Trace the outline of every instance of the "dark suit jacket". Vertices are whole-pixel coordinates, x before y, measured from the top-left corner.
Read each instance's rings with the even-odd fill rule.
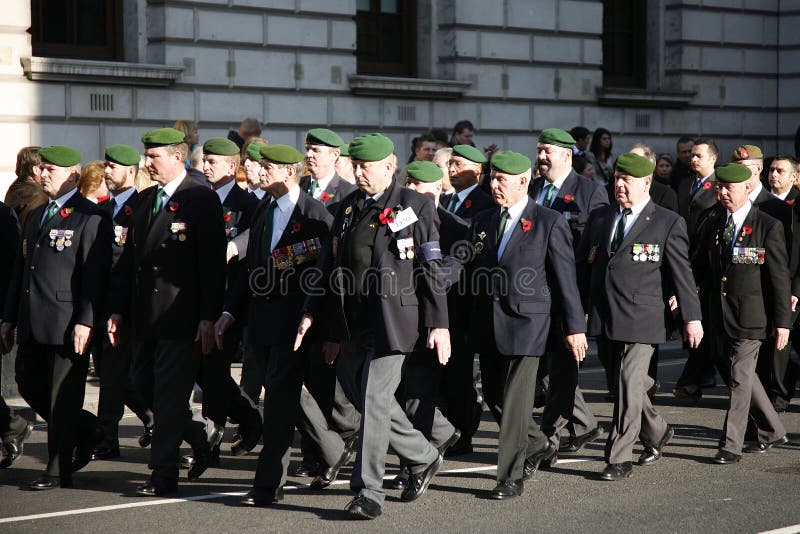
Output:
[[[695,254],[693,266],[696,276],[708,301],[709,319],[708,324],[734,339],[765,339],[770,333],[771,327],[791,328],[790,295],[790,284],[784,232],[779,221],[766,214],[754,205],[748,214],[736,239],[736,246],[762,248],[766,250],[763,264],[736,263],[725,261],[722,256],[722,235],[726,221],[726,209],[712,210],[700,236],[703,253]]]
[[[225,230],[228,240],[235,238],[239,233],[243,232],[249,228],[252,220],[253,213],[259,203],[259,199],[235,184],[222,203],[223,213],[223,219],[225,223]]]
[[[457,216],[469,223],[474,216],[481,212],[496,206],[495,202],[490,195],[489,195],[478,186],[470,192],[455,212]],[[445,209],[448,207],[445,205]]]
[[[650,190],[651,199],[658,205],[669,210],[677,213],[679,209],[677,195],[672,188],[653,179]],[[611,204],[615,203],[612,198]]]
[[[571,170],[558,192],[557,196],[552,202],[550,208],[564,215],[570,227],[573,249],[577,246],[591,211],[597,208],[608,204],[608,197],[602,185],[577,174],[574,170]],[[539,178],[531,181],[529,188],[529,196],[536,201],[545,185],[545,178]]]
[[[569,228],[563,217],[555,211],[538,205],[530,197],[519,221],[513,230],[501,259],[497,259],[498,242],[497,237],[500,208],[484,211],[473,220],[470,240],[475,246],[475,257],[470,266],[467,278],[474,296],[470,335],[471,342],[478,351],[498,352],[506,356],[541,356],[545,351],[553,307],[559,308],[566,334],[586,332],[586,326],[576,281],[575,264]],[[529,231],[522,230],[522,218],[531,223]],[[551,296],[558,294],[562,302],[553,304]]]
[[[13,209],[3,203],[0,203],[0,305],[4,305],[6,301],[9,286],[14,267],[16,257],[19,249],[20,237],[20,226],[16,214]]]
[[[382,355],[393,353],[410,353],[414,349],[420,326],[428,328],[448,328],[446,295],[436,287],[441,265],[441,252],[434,204],[429,198],[399,185],[395,179],[391,184],[378,201],[392,208],[412,208],[418,220],[394,234],[388,226],[375,221],[377,225],[370,268],[378,274],[374,290],[367,296],[365,316],[371,319],[369,330],[373,333],[376,353]],[[320,262],[323,280],[333,279],[338,288],[350,287],[345,278],[349,268],[343,260],[342,248],[355,227],[353,223],[365,194],[358,189],[346,197],[339,205],[332,228],[332,240],[324,247]],[[356,331],[345,311],[345,296],[343,291],[332,292],[329,287],[325,299],[318,296],[311,296],[306,303],[307,311],[317,318],[324,318],[327,339],[334,340],[348,339]],[[400,259],[397,239],[412,238],[415,254],[413,259]]]
[[[449,212],[440,205],[437,208],[437,215],[439,223],[439,241],[442,253],[448,257],[453,251],[453,245],[468,238],[470,225],[469,223],[457,215]]]
[[[356,186],[345,180],[337,174],[334,174],[323,193],[325,199],[321,198],[319,199],[328,209],[331,214],[334,214],[340,202],[349,194],[356,190]],[[301,178],[300,183],[301,189],[306,193],[310,194],[310,190],[312,177],[309,175]],[[324,195],[327,192],[327,196]]]
[[[695,180],[695,176],[690,176],[686,178],[679,184],[677,192],[678,200],[678,213],[683,217],[687,224],[687,231],[691,245],[693,244],[697,231],[697,223],[704,211],[716,204],[716,193],[715,189],[716,183],[715,174],[712,174],[699,190],[694,195],[690,196],[691,189]]]
[[[288,224],[276,246],[267,254],[264,249],[267,237],[263,232],[269,198],[265,197],[256,209],[250,229],[251,237],[248,246],[245,275],[237,278],[235,283],[229,285],[224,308],[238,320],[247,321],[249,342],[258,345],[274,345],[290,343],[294,340],[306,298],[303,282],[307,282],[302,273],[317,266],[319,249],[305,253],[298,263],[280,269],[272,255],[272,251],[318,240],[320,245],[330,241],[330,228],[333,218],[323,205],[301,191]],[[261,262],[267,257],[266,263]]]
[[[762,188],[753,205],[758,207],[760,211],[780,221],[784,230],[784,238],[787,250],[788,266],[791,278],[791,295],[800,296],[800,273],[798,273],[798,265],[800,265],[800,221],[797,217],[800,212],[793,206],[798,195],[797,190],[793,188],[785,201],[776,197]]]
[[[202,320],[215,321],[221,313],[225,286],[225,261],[226,239],[221,205],[217,196],[212,190],[196,183],[186,176],[157,216],[153,216],[151,211],[159,187],[153,186],[141,192],[140,209],[135,210],[130,221],[124,252],[116,266],[113,301],[115,313],[126,314],[130,308],[135,334],[141,339],[194,339],[198,323]]]
[[[22,227],[24,227],[27,218],[31,211],[49,201],[40,184],[29,178],[18,178],[10,185],[5,198],[5,203],[15,211]]]
[[[702,315],[688,256],[688,241],[685,222],[678,214],[661,207],[650,200],[624,238],[616,254],[611,255],[609,248],[611,232],[619,209],[618,205],[604,207],[592,212],[586,232],[577,251],[578,277],[582,284],[582,294],[586,297],[589,314],[589,335],[603,335],[612,340],[633,343],[659,344],[666,341],[671,330],[671,315],[667,302],[672,295],[676,296],[684,321],[701,320]],[[656,261],[634,261],[633,244],[659,245],[660,253]]]
[[[71,328],[78,323],[95,328],[105,322],[104,303],[108,288],[108,276],[111,269],[111,254],[112,233],[110,217],[94,204],[76,192],[40,231],[39,227],[46,205],[40,206],[31,212],[23,229],[21,245],[17,256],[6,302],[4,320],[17,324],[20,345],[31,338],[39,343],[52,345],[71,344]],[[62,246],[59,238],[50,236],[60,230],[73,232],[67,247],[65,235]]]
[[[114,239],[112,249],[112,266],[116,265],[123,252],[129,224],[134,212],[137,210],[141,196],[138,192],[134,191],[119,210],[116,216],[113,216],[113,223]],[[110,200],[106,200],[98,204],[103,210],[110,210]]]

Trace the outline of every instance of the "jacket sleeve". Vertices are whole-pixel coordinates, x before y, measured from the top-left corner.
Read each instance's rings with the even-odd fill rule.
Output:
[[[675,221],[668,231],[665,247],[663,260],[671,277],[668,286],[674,293],[677,298],[680,312],[685,322],[701,320],[702,316],[700,304],[694,279],[688,256],[689,244],[685,220],[676,216]]]
[[[106,299],[108,293],[109,273],[111,269],[113,232],[111,219],[104,215],[91,215],[84,228],[77,260],[81,262],[80,269],[81,282],[80,287],[80,293],[75,300],[76,304],[72,322],[92,327],[104,319]]]
[[[790,300],[790,279],[788,269],[788,260],[786,252],[784,235],[781,223],[777,222],[768,228],[764,247],[767,252],[765,265],[771,285],[771,294],[773,307],[772,316],[774,326],[788,329],[792,328],[792,318]]]
[[[571,233],[568,225],[562,217],[556,217],[551,229],[547,246],[547,257],[560,291],[553,293],[561,295],[562,303],[564,332],[567,334],[586,333],[586,322],[577,283],[575,261],[571,240]]]
[[[416,259],[422,275],[418,277],[417,293],[422,317],[422,325],[429,328],[449,328],[448,318],[446,292],[441,281],[445,278],[441,272],[442,266],[442,253],[439,243],[439,234],[436,222],[435,208],[432,201],[427,200],[421,205],[414,231],[414,240],[418,248]]]
[[[215,193],[209,191],[210,195],[198,212],[198,243],[196,260],[202,274],[203,290],[200,296],[200,305],[199,316],[201,320],[216,321],[221,312],[225,295],[226,265],[226,257],[227,241],[225,233],[225,225],[222,215],[221,205]],[[208,214],[203,217],[202,213]]]

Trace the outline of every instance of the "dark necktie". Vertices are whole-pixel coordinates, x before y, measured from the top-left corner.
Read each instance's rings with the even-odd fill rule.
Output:
[[[314,198],[316,192],[319,187],[319,182],[316,180],[312,178],[310,187],[309,191],[310,197],[311,195],[313,199]]]
[[[459,198],[457,193],[454,193],[451,198],[448,206],[447,211],[452,212],[450,213],[455,213]]]
[[[376,201],[375,199],[371,197],[367,197],[364,201],[363,205],[363,209],[366,210],[370,208]]]
[[[116,201],[113,197],[109,199],[108,204],[108,212],[112,219],[113,219],[115,213],[116,205]]]
[[[628,215],[629,215],[633,212],[630,208],[626,208],[621,211],[621,216],[617,224],[614,235],[611,245],[611,252],[616,253],[624,238],[624,233]]]
[[[263,242],[262,251],[262,263],[266,264],[267,259],[270,255],[272,250],[272,240],[274,217],[275,209],[277,205],[277,201],[273,200],[266,209],[265,217],[262,235]]]
[[[154,217],[159,214],[163,207],[164,201],[166,194],[163,189],[159,189],[157,193],[154,201],[153,210],[153,215]]]
[[[546,207],[550,207],[552,203],[553,193],[555,188],[554,184],[550,183],[545,186],[545,195],[542,204]]]
[[[52,218],[58,209],[58,205],[55,201],[51,201],[48,206],[41,224],[40,229],[45,227]]]
[[[498,228],[497,239],[498,246],[505,232],[508,221],[510,219],[510,215],[508,209],[504,208],[501,212]]]
[[[732,257],[732,251],[731,249],[734,238],[735,230],[735,223],[732,215],[729,215],[723,233],[722,240],[723,244],[722,257],[728,260]]]
[[[702,178],[698,177],[697,177],[690,191],[690,197],[693,197],[696,192],[700,189],[703,183]]]

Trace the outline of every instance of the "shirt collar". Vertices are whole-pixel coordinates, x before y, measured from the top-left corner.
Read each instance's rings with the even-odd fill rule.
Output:
[[[527,205],[528,201],[528,197],[526,194],[523,198],[513,205],[508,208],[508,212],[511,219],[515,219],[519,217]]]
[[[451,187],[451,188],[443,193],[445,195],[450,195],[456,193],[455,188]]]
[[[280,197],[276,200],[277,204],[277,208],[284,212],[291,208],[295,206],[298,200],[300,191],[299,185],[295,185],[286,193]]]
[[[557,179],[553,182],[552,182],[556,189],[560,190],[562,188],[563,184],[572,171],[572,169],[568,169],[566,173]],[[549,183],[551,183],[549,181],[545,180],[544,188]]]
[[[772,193],[773,195],[781,200],[786,200],[786,198],[791,191],[791,187],[785,191],[785,192],[780,194],[776,193],[773,190]]]
[[[733,217],[734,223],[737,228],[741,226],[749,213],[752,206],[750,199],[745,204],[736,211],[732,213]],[[731,215],[731,211],[727,211],[726,220]]]
[[[219,197],[221,203],[223,203],[231,191],[234,186],[236,186],[236,180],[234,179],[230,181],[230,182],[215,190],[216,193]]]
[[[248,184],[248,192],[254,194],[259,200],[263,198],[266,193],[267,192],[259,187],[252,189],[251,189]]]
[[[382,191],[372,196],[366,195],[365,198],[370,198],[377,202],[383,195],[385,192],[386,191]]]
[[[55,199],[54,201],[59,208],[63,207],[66,202],[77,192],[77,186],[66,193]]]
[[[749,193],[748,197],[751,202],[754,202],[760,193],[763,188],[762,184],[759,182],[756,187]]]
[[[631,209],[631,214],[637,216],[640,214],[650,201],[651,199],[648,194],[644,199],[637,204],[632,205],[630,209]],[[621,213],[624,208],[621,206],[618,207],[618,213]]]
[[[478,185],[477,183],[456,193],[459,199],[459,202],[463,202],[466,198]]]
[[[318,179],[312,176],[312,180],[316,180],[318,184],[318,190],[324,191],[328,185],[335,175],[335,169],[331,174],[325,177]]]
[[[121,207],[133,194],[136,191],[134,187],[131,187],[118,194],[110,194],[112,200],[114,200],[117,207]]]
[[[161,188],[167,196],[168,198],[172,197],[177,189],[186,177],[188,175],[184,169],[181,174],[175,179],[170,182]]]

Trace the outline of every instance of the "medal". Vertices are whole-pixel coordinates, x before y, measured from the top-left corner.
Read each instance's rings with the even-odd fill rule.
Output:
[[[639,262],[639,261],[643,261],[643,248],[644,248],[642,244],[633,244],[632,248],[633,260]]]
[[[475,244],[475,250],[476,254],[480,254],[482,253],[484,249],[484,244],[481,242],[479,242]]]
[[[587,264],[591,264],[595,262],[598,248],[596,245],[591,248],[589,253],[587,257]]]

